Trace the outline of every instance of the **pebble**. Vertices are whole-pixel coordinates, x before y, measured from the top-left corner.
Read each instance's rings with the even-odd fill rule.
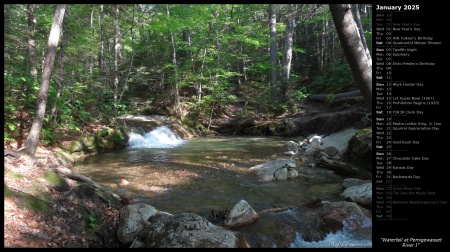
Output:
[[[33,220],[30,222],[30,226],[33,228],[37,228],[39,225],[37,221]]]

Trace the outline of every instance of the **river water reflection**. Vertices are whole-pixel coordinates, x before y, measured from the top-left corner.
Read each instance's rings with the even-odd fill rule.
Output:
[[[342,177],[328,171],[317,169],[314,174],[300,176],[295,179],[284,181],[258,182],[256,176],[249,171],[249,167],[279,158],[290,158],[283,155],[286,138],[276,137],[208,137],[189,140],[170,148],[142,148],[130,149],[89,157],[75,165],[73,170],[90,178],[105,187],[117,188],[116,182],[121,179],[128,180],[131,184],[118,190],[131,198],[147,198],[157,209],[175,214],[185,212],[193,212],[203,216],[209,213],[211,209],[230,208],[241,199],[246,200],[256,211],[276,207],[282,207],[299,204],[316,196],[324,200],[337,200],[341,191]],[[297,169],[301,172],[301,163],[297,160]]]
[[[115,189],[117,193],[129,198],[141,200],[153,206],[159,210],[174,214],[189,212],[194,213],[207,218],[213,209],[230,209],[242,199],[248,202],[255,211],[303,204],[315,197],[327,201],[341,201],[342,183],[344,178],[332,172],[319,168],[309,168],[299,160],[295,159],[299,173],[297,178],[283,181],[259,182],[255,174],[249,171],[250,167],[269,161],[277,159],[288,159],[293,157],[283,155],[286,141],[297,140],[280,137],[227,137],[205,137],[184,141],[169,148],[131,148],[110,153],[89,157],[77,163],[73,170],[90,178],[102,186]],[[127,186],[119,187],[116,182],[123,178],[131,183]]]

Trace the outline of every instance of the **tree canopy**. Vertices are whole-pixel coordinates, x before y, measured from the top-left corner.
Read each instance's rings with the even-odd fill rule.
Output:
[[[340,44],[328,5],[312,4],[277,4],[273,6],[276,33],[271,35],[270,4],[72,4],[67,7],[55,58],[55,65],[52,72],[40,139],[45,143],[54,143],[68,131],[83,131],[86,125],[96,122],[113,123],[115,116],[126,113],[161,114],[176,116],[187,123],[198,124],[223,114],[223,104],[236,99],[251,100],[255,105],[253,109],[271,116],[300,109],[300,101],[310,94],[358,88]],[[38,94],[45,64],[44,60],[51,27],[56,8],[56,4],[4,4],[4,143],[17,141],[19,149],[30,130],[37,104]],[[370,41],[371,34],[370,13],[371,5],[359,4],[358,9],[361,17],[364,36]],[[275,84],[271,83],[273,71],[278,77]],[[272,44],[278,45],[271,56]]]

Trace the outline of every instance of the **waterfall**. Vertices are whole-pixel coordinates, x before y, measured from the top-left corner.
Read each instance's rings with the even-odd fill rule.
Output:
[[[161,126],[156,128],[150,132],[145,133],[144,135],[136,133],[131,132],[127,145],[128,148],[171,148],[182,144],[185,140],[179,138],[176,134],[172,132],[168,126]]]

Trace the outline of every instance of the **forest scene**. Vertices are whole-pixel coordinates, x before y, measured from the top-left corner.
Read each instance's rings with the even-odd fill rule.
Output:
[[[372,101],[372,4],[4,4],[4,246],[53,248],[70,247],[272,247],[333,246],[337,244],[329,235],[342,235],[356,246],[371,247],[371,195]],[[149,147],[155,137],[170,138],[170,143]],[[262,195],[265,190],[274,192],[274,200],[268,204]],[[277,192],[286,192],[287,198],[277,201]],[[230,184],[224,184],[230,177],[236,178]],[[266,168],[270,176],[261,175]],[[366,195],[354,195],[358,190]],[[290,218],[298,218],[297,225]]]

